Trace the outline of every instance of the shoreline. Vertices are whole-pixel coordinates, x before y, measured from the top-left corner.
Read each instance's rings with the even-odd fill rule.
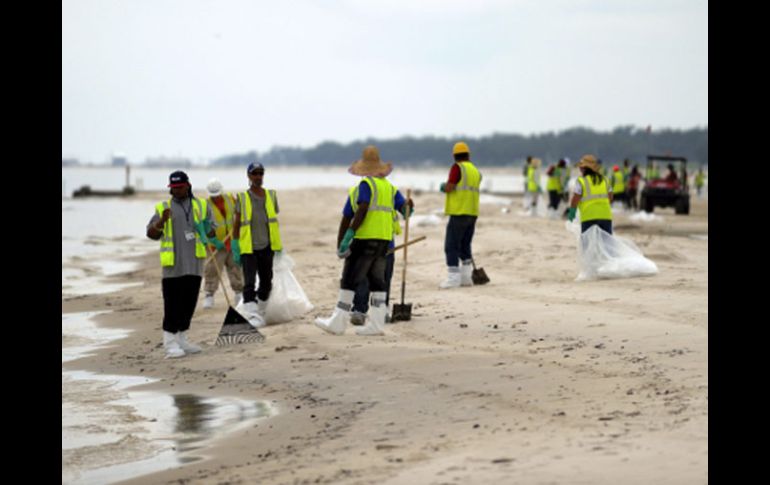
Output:
[[[315,308],[301,319],[264,328],[266,340],[262,345],[213,346],[227,307],[219,289],[214,310],[196,310],[189,334],[204,349],[201,354],[166,361],[160,348],[160,272],[156,252],[134,256],[140,267],[125,274],[106,278],[117,283],[143,281],[142,285],[107,294],[62,299],[62,312],[113,310],[94,319],[99,325],[135,330],[115,345],[63,366],[107,374],[138,375],[162,380],[132,389],[268,400],[279,409],[276,416],[217,440],[205,453],[212,458],[129,480],[121,483],[162,483],[182,479],[203,483],[297,482],[344,483],[440,483],[460,479],[472,484],[515,479],[521,483],[580,479],[593,483],[675,483],[706,479],[708,468],[708,323],[708,241],[673,236],[678,233],[708,234],[707,201],[693,202],[693,215],[687,219],[662,211],[664,224],[631,223],[618,216],[619,235],[632,238],[661,269],[654,277],[576,283],[575,240],[563,232],[563,222],[521,216],[519,199],[513,198],[510,213],[502,213],[498,205],[483,205],[474,241],[474,254],[493,282],[464,291],[436,289],[443,276],[443,225],[410,228],[410,236],[427,235],[427,240],[410,247],[406,302],[414,302],[413,321],[386,326],[386,337],[369,338],[354,336],[350,327],[342,338],[324,334],[312,324],[312,318],[332,312],[341,263],[332,253],[344,192],[325,189],[281,191],[281,229],[286,249],[297,264],[293,272]],[[426,192],[414,196],[418,215],[443,206],[442,194]],[[400,301],[402,258],[397,257],[390,302]]]

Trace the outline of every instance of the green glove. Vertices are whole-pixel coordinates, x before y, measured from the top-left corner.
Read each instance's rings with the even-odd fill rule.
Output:
[[[441,192],[445,192],[446,184],[446,182],[442,182],[439,188]]]
[[[217,249],[217,250],[221,250],[225,248],[225,247],[224,243],[214,236],[213,238],[209,238],[208,241],[209,243],[214,245]]]
[[[343,258],[347,257],[350,253],[349,247],[354,237],[355,233],[354,229],[348,228],[345,233],[343,238],[341,242],[337,253],[339,258]]]
[[[408,205],[408,203],[404,203],[401,208],[401,212],[404,217],[407,217],[407,209],[409,210],[408,215],[410,218],[414,211],[413,207]]]
[[[567,217],[570,222],[572,222],[574,219],[576,215],[576,211],[577,209],[573,207],[570,207],[568,210]]]
[[[241,253],[240,244],[238,239],[233,239],[231,242],[231,248],[233,255],[233,259],[236,264],[240,266],[241,264]]]
[[[207,234],[209,233],[208,221],[204,220],[195,223],[194,226],[204,244],[208,242]]]

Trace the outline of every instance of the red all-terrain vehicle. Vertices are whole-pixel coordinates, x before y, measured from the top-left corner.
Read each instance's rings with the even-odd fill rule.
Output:
[[[647,155],[647,168],[645,172],[645,184],[640,197],[640,206],[645,212],[652,213],[655,207],[674,207],[676,214],[689,214],[690,206],[690,199],[686,166],[687,162],[686,157]],[[674,177],[670,175],[667,167],[670,164],[675,166]],[[653,170],[653,163],[658,165],[660,172]]]

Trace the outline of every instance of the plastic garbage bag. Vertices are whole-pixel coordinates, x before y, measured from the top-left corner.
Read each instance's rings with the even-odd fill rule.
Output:
[[[653,275],[658,273],[658,268],[654,262],[644,257],[641,251],[631,240],[607,233],[598,226],[592,226],[582,234],[580,230],[581,226],[577,219],[571,223],[566,221],[564,226],[578,238],[578,261],[579,273],[575,281],[598,279],[625,278],[631,277]]]
[[[267,303],[265,320],[267,324],[281,323],[291,321],[312,310],[313,306],[291,271],[295,265],[294,260],[283,251],[275,254],[273,261],[273,273],[272,288]]]

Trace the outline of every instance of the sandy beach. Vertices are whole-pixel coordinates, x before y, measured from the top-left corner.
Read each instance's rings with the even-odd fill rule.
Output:
[[[708,201],[693,197],[690,216],[675,216],[673,209],[655,209],[663,221],[637,222],[624,215],[615,216],[615,233],[632,240],[660,270],[652,277],[577,282],[576,241],[560,221],[522,215],[520,198],[514,197],[510,206],[482,204],[473,245],[475,260],[491,279],[488,285],[449,290],[437,289],[446,272],[443,250],[445,219],[436,225],[410,225],[410,237],[428,236],[410,247],[405,301],[413,304],[412,321],[387,325],[385,337],[359,337],[350,326],[343,337],[325,334],[311,323],[316,316],[329,316],[336,301],[342,262],[335,255],[336,234],[346,190],[342,188],[279,191],[281,231],[285,250],[297,263],[293,272],[315,308],[301,319],[264,328],[265,343],[222,347],[213,345],[228,306],[219,290],[213,310],[197,309],[190,331],[190,339],[203,347],[203,353],[165,360],[161,342],[162,304],[158,252],[135,256],[140,268],[111,278],[115,282],[142,283],[113,293],[62,298],[62,312],[110,311],[93,317],[100,326],[133,331],[96,355],[65,363],[62,368],[160,379],[136,389],[269,401],[279,414],[227,435],[204,452],[210,458],[123,482],[132,484],[219,483],[474,484],[705,484],[708,480]],[[417,216],[443,209],[444,195],[437,192],[413,193]],[[402,253],[397,255],[390,302],[400,301]],[[147,219],[162,194],[147,198]]]

